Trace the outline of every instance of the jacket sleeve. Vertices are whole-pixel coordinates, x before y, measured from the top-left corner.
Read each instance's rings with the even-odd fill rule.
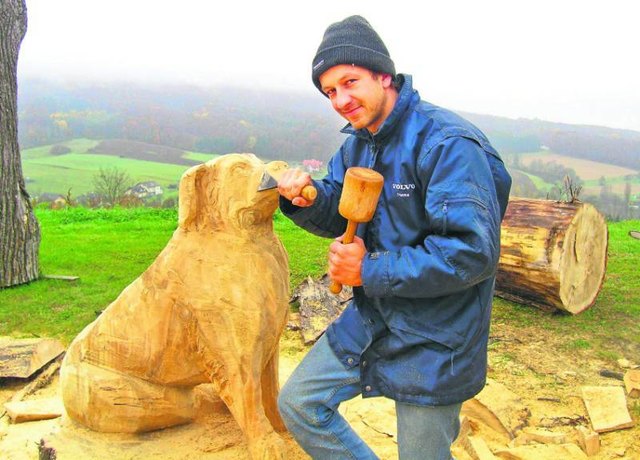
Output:
[[[320,181],[314,180],[313,182],[318,192],[317,198],[312,206],[305,208],[296,206],[284,197],[280,197],[280,208],[284,215],[288,217],[297,225],[318,236],[334,238],[343,234],[346,229],[347,221],[338,212],[339,203],[345,172],[345,167],[342,160],[342,147],[329,161],[327,175]]]
[[[363,286],[367,295],[373,297],[385,297],[392,296],[416,298],[433,298],[461,291],[494,275],[499,257],[501,215],[490,160],[478,142],[464,137],[450,137],[421,155],[418,166],[421,175],[424,179],[424,205],[425,215],[430,229],[421,244],[414,247],[403,247],[398,250],[367,254],[363,262],[362,274]]]

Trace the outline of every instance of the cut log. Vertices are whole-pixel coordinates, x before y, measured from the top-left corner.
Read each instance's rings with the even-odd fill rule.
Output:
[[[576,314],[588,309],[595,301],[604,281],[608,240],[608,230],[604,217],[591,204],[576,202],[572,203],[542,200],[511,198],[501,229],[501,253],[496,279],[496,296],[549,311],[560,310]]]
[[[4,337],[0,339],[0,377],[5,378],[28,378],[41,368],[64,352],[64,347],[59,340],[38,338],[34,339],[15,339]]]

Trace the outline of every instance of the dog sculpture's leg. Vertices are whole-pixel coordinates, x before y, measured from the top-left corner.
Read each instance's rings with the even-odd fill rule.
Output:
[[[287,430],[277,408],[277,401],[279,390],[278,367],[278,352],[277,350],[269,360],[262,374],[261,383],[263,404],[266,415],[274,429],[279,432],[283,432]]]
[[[192,390],[188,388],[175,388],[158,385],[138,378],[86,363],[78,362],[70,362],[67,355],[67,361],[61,370],[61,382],[66,387],[63,393],[64,401],[67,412],[70,417],[97,431],[106,432],[122,432],[133,433],[150,431],[190,422],[195,417]]]
[[[228,407],[243,431],[247,439],[250,456],[252,460],[262,459],[267,460],[283,459],[286,447],[283,441],[275,431],[267,417],[263,405],[263,399],[259,366],[247,362],[235,364],[228,361],[225,364],[228,381],[219,387],[219,395]],[[246,373],[247,369],[252,369],[256,372]]]

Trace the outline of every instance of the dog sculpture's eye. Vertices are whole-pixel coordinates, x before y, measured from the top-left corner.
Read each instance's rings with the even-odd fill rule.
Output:
[[[230,172],[234,176],[238,175],[239,176],[246,176],[250,174],[252,169],[253,169],[250,164],[244,163],[237,163],[232,166]]]

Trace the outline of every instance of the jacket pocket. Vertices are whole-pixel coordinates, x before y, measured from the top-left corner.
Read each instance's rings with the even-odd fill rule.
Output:
[[[413,327],[407,324],[390,324],[390,330],[400,337],[403,337],[407,345],[412,345],[432,343],[439,345],[452,351],[455,351],[462,347],[465,341],[463,336],[454,331],[441,329],[431,325],[426,325],[422,324],[419,329]]]
[[[485,203],[480,200],[476,198],[471,197],[459,198],[447,199],[443,200],[441,207],[442,217],[442,223],[441,236],[447,236],[449,227],[449,215],[450,209],[454,209],[463,207],[469,205],[475,205],[479,207],[485,211],[488,209]]]

